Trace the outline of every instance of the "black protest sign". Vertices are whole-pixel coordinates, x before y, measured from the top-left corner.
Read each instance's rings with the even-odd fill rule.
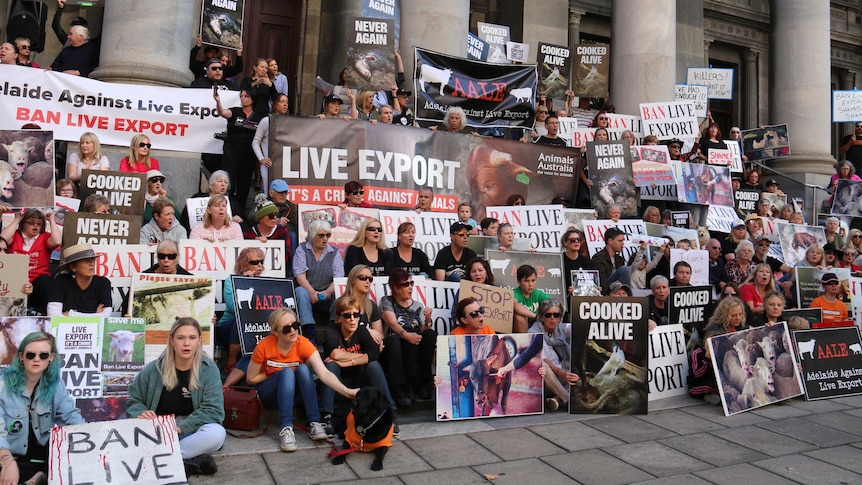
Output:
[[[128,215],[98,214],[77,212],[79,213],[66,213],[63,228],[63,248],[82,243],[114,245],[136,244],[140,243],[140,235],[142,220],[140,216]]]
[[[395,82],[396,61],[395,56],[395,23],[392,19],[369,18],[353,18],[348,29],[348,43],[346,47],[346,52],[348,84],[351,88],[361,90],[374,90],[389,89]]]
[[[537,61],[539,81],[538,88],[538,94],[554,99],[556,104],[562,106],[566,99],[565,92],[569,86],[569,77],[571,69],[571,52],[569,48],[540,42],[537,54]]]
[[[513,251],[485,250],[485,255],[491,268],[496,284],[503,287],[514,289],[518,287],[517,270],[521,265],[529,265],[535,268],[537,273],[535,288],[547,294],[552,298],[561,300],[566,294],[562,274],[562,253],[536,253]]]
[[[235,276],[231,276],[231,281],[234,299],[236,322],[239,332],[242,349],[244,354],[251,354],[259,341],[271,333],[268,319],[272,311],[284,307],[291,308],[298,316],[293,281],[288,279]]]
[[[581,44],[576,46],[577,66],[575,70],[573,88],[576,96],[593,98],[604,97],[608,91],[610,58],[610,46],[606,44]]]
[[[814,400],[862,394],[862,342],[858,328],[854,326],[812,330],[800,330],[792,333],[796,345],[799,362],[802,368],[802,379],[807,400]]]
[[[689,229],[693,227],[692,222],[692,217],[690,212],[686,211],[672,211],[672,224],[674,227],[681,228]]]
[[[648,299],[627,297],[572,297],[570,311],[572,318],[572,372],[577,373],[584,382],[570,387],[570,414],[646,414],[648,397]]]
[[[682,324],[687,331],[691,331],[692,327],[702,328],[708,319],[710,312],[709,310],[712,305],[712,288],[709,286],[686,286],[682,287],[671,287],[668,298],[669,308],[669,321]]]
[[[761,192],[757,190],[745,189],[736,189],[734,192],[735,208],[743,213],[755,213],[757,203],[760,198]]]
[[[203,0],[200,27],[200,35],[203,43],[210,44],[235,50],[242,50],[243,8],[245,0]]]
[[[80,186],[80,200],[84,201],[89,195],[96,194],[105,196],[108,200],[110,206],[123,215],[143,215],[145,204],[146,182],[146,173],[115,172],[84,169],[82,172]]]
[[[612,142],[587,142],[586,153],[590,177],[594,184],[590,188],[592,203],[599,215],[607,217],[607,208],[612,204],[620,206],[621,217],[626,218],[637,217],[639,200],[635,187],[632,169],[630,145],[628,141],[616,141]]]

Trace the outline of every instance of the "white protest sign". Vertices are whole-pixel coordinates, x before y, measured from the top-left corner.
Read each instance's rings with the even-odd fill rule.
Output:
[[[698,133],[698,120],[696,115],[694,102],[660,102],[658,103],[640,103],[640,111],[643,124],[644,135],[655,135],[659,140],[682,139],[690,139],[696,137]]]
[[[850,280],[851,290],[851,298],[852,318],[856,326],[862,328],[862,277],[851,276]]]
[[[578,128],[569,128],[569,131],[565,133],[559,133],[559,137],[564,138],[570,147],[579,147],[584,146],[588,142],[594,141],[596,128],[594,127],[580,127]],[[622,135],[626,128],[609,128],[608,131],[610,141],[617,141],[621,139]],[[633,132],[638,141],[642,138],[642,134]]]
[[[584,231],[586,236],[589,253],[591,257],[600,251],[605,248],[604,234],[607,229],[611,227],[618,227],[625,235],[625,244],[622,251],[623,258],[627,261],[629,256],[635,252],[641,243],[638,237],[647,235],[645,224],[643,220],[629,219],[620,219],[618,223],[615,223],[611,220],[582,220]]]
[[[837,91],[832,91],[832,122],[853,122],[862,120],[862,91],[855,90],[849,91]]]
[[[56,338],[57,348],[62,360],[62,367],[61,376],[71,396],[96,398],[102,395],[101,371],[102,347],[101,317],[66,317],[57,319],[56,323],[52,323],[54,333]]]
[[[529,56],[529,51],[530,45],[528,44],[506,41],[507,60],[522,63],[526,63]]]
[[[709,255],[707,250],[701,250],[693,249],[689,250],[677,249],[671,249],[670,266],[672,268],[680,261],[684,261],[690,264],[691,268],[691,277],[690,284],[696,286],[709,285]]]
[[[707,227],[711,230],[727,233],[731,233],[732,225],[740,218],[733,207],[713,205],[709,205],[708,208],[707,223]]]
[[[449,231],[450,226],[458,220],[457,214],[453,213],[430,212],[424,211],[420,214],[414,211],[380,210],[379,216],[383,229],[384,239],[387,245],[392,248],[397,247],[398,235],[397,230],[401,223],[410,222],[414,224],[416,234],[413,246],[423,251],[429,257],[429,262],[433,265],[438,251],[451,242]]]
[[[562,205],[526,205],[524,206],[494,206],[486,208],[487,217],[497,218],[501,223],[511,223],[515,233],[516,240],[529,240],[531,248],[539,252],[560,252],[560,240],[567,227],[562,215]]]
[[[660,325],[649,333],[649,340],[650,344],[648,381],[649,385],[649,401],[662,399],[687,393],[686,381],[688,374],[688,364],[684,332],[682,324]]]
[[[438,335],[447,335],[456,326],[452,317],[453,310],[457,304],[456,297],[459,287],[459,283],[455,282],[439,281],[425,278],[417,279],[414,275],[414,281],[416,281],[414,297],[426,307],[432,308],[432,318],[434,329]]]
[[[559,123],[558,136],[570,142],[573,138],[573,134],[579,127],[577,118],[569,117],[562,117],[558,119]]]
[[[708,156],[708,163],[715,165],[732,166],[733,162],[733,152],[729,149],[710,149]]]
[[[744,169],[743,168],[741,155],[741,147],[738,141],[734,140],[724,140],[725,146],[726,144],[728,150],[731,152],[732,160],[730,167],[731,167],[731,172],[738,173],[742,173]]]
[[[696,85],[707,85],[709,89],[708,93],[709,99],[733,99],[733,84],[734,70],[721,68],[688,68],[687,71],[686,83]]]
[[[136,418],[56,427],[51,430],[50,454],[48,483],[52,485],[119,483],[174,484],[187,482],[177,431],[177,425],[173,414],[150,420]]]
[[[634,133],[635,137],[639,139],[643,137],[643,130],[642,121],[640,116],[614,113],[608,113],[604,114],[608,117],[608,130],[629,130]]]
[[[675,101],[687,101],[695,103],[695,107],[696,115],[701,118],[707,118],[708,94],[709,87],[705,85],[677,84],[675,87]]]
[[[663,200],[678,201],[678,196],[677,187],[675,183],[674,185],[666,185],[644,186],[640,187],[641,191],[640,198],[648,200]]]

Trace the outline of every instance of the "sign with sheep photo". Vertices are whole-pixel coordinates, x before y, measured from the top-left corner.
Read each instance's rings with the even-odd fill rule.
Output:
[[[728,334],[712,337],[707,340],[712,363],[725,415],[729,416],[804,394],[803,389],[786,321],[777,325],[770,327],[756,327]]]
[[[0,131],[0,202],[15,208],[54,207],[54,169],[53,132],[28,130],[8,131]]]

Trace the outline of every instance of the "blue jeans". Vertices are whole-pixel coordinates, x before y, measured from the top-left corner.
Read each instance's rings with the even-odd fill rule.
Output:
[[[293,405],[301,399],[304,406],[309,423],[320,421],[320,412],[318,407],[316,389],[312,370],[307,364],[300,364],[296,367],[284,369],[270,376],[264,381],[255,386],[264,405],[269,408],[277,407],[280,415],[280,427],[293,426]],[[237,363],[236,368],[246,372],[250,361],[250,356],[245,356]]]
[[[209,423],[203,425],[196,431],[192,433],[184,433],[179,435],[180,443],[180,448],[183,459],[190,459],[205,454],[213,453],[218,450],[223,446],[226,436],[226,432],[220,423]],[[181,427],[182,420],[177,418],[177,424]]]
[[[358,385],[370,385],[378,388],[385,393],[386,398],[394,410],[396,407],[394,400],[391,396],[382,367],[378,361],[372,361],[365,365],[365,369],[362,378],[362,382]],[[328,386],[323,385],[320,394],[320,409],[323,414],[332,414],[334,410],[335,391]],[[326,367],[341,380],[341,375],[340,368],[335,362],[327,362]]]
[[[298,317],[302,327],[302,334],[308,338],[314,343],[316,343],[316,332],[314,329],[316,322],[314,319],[314,309],[329,314],[335,298],[331,298],[312,304],[308,291],[297,284],[294,289],[298,313]]]

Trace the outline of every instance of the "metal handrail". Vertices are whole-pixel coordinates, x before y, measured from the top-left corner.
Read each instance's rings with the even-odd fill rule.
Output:
[[[778,175],[784,178],[788,181],[813,189],[820,189],[828,193],[828,190],[822,186],[814,184],[805,183],[795,179],[784,173],[771,167],[765,165],[759,161],[748,161],[747,163],[754,165]],[[812,191],[812,216],[811,220],[813,225],[817,220],[817,190]]]

